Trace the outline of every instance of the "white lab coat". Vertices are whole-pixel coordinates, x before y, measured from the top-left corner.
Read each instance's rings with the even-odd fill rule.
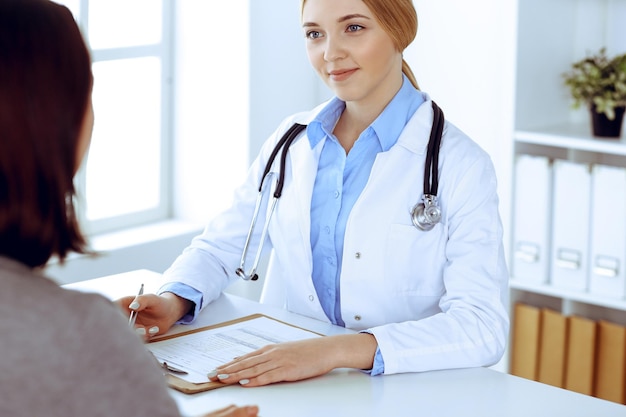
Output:
[[[509,326],[507,310],[508,296],[508,275],[504,257],[494,169],[489,156],[456,127],[446,121],[439,158],[439,197],[443,219],[429,232],[420,231],[411,224],[410,211],[422,195],[425,158],[433,114],[429,98],[406,125],[395,146],[377,156],[368,182],[355,204],[347,222],[340,285],[342,317],[347,327],[358,330],[368,329],[375,335],[384,360],[386,374],[489,365],[498,361],[504,352]],[[261,300],[313,318],[328,321],[318,300],[312,280],[312,256],[310,244],[310,208],[312,192],[323,141],[312,150],[305,131],[290,148],[286,168],[284,189],[270,224],[267,246],[273,249]],[[294,122],[309,124],[321,107],[289,117],[265,143],[244,184],[237,189],[232,206],[208,225],[203,234],[197,237],[165,274],[168,280],[186,283],[203,293],[203,306],[215,299],[230,281],[238,279],[235,274],[251,219],[261,174],[275,143]],[[265,214],[263,203],[246,266],[250,266],[255,255]],[[273,171],[279,171],[277,158]]]

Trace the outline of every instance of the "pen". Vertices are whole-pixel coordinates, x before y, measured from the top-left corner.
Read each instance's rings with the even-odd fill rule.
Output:
[[[131,311],[129,318],[129,325],[130,327],[134,327],[134,326],[136,319],[138,313],[137,312],[133,310],[134,311]],[[144,284],[142,283],[138,292],[137,296],[139,296],[143,294],[144,286]]]

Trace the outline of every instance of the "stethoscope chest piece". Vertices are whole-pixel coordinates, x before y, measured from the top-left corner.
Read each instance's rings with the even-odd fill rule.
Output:
[[[441,210],[438,204],[437,196],[427,194],[423,196],[423,201],[414,206],[411,211],[411,216],[414,226],[421,230],[426,231],[432,230],[437,223],[441,220]]]
[[[417,203],[411,210],[411,217],[413,225],[418,229],[424,231],[430,231],[441,219],[441,210],[437,196],[439,176],[438,167],[439,148],[440,148],[444,124],[444,116],[442,111],[433,100],[432,104],[433,112],[433,123],[428,144],[424,172],[424,180],[422,201]]]

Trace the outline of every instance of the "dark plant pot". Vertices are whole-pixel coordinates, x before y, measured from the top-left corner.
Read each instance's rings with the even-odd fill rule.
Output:
[[[593,104],[590,110],[591,114],[593,135],[597,137],[610,138],[619,138],[621,135],[622,124],[624,116],[625,108],[624,106],[615,108],[615,118],[612,120],[608,119],[604,113],[599,113],[595,111],[595,107]]]

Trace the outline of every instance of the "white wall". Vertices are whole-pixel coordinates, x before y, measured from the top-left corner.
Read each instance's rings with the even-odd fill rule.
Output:
[[[307,60],[299,18],[299,2],[291,0],[256,1],[252,0],[233,0],[223,3],[195,1],[177,2],[177,36],[175,54],[177,63],[175,81],[177,111],[175,120],[176,156],[175,202],[174,213],[175,217],[203,223],[228,204],[235,186],[240,183],[247,168],[262,144],[284,118],[293,113],[309,109],[319,102],[319,83]]]
[[[446,117],[481,145],[490,155],[494,163],[498,177],[501,215],[505,226],[505,242],[508,242],[510,218],[512,145],[514,113],[517,1],[481,0],[469,2],[462,0],[414,0],[418,15],[419,26],[416,41],[405,51],[405,58],[414,72],[422,90],[428,93],[442,108]]]
[[[510,228],[513,142],[512,137],[514,118],[515,73],[516,57],[517,1],[481,0],[469,2],[465,0],[413,0],[418,13],[419,25],[416,41],[405,51],[405,58],[414,72],[422,90],[427,92],[442,107],[446,118],[464,131],[489,153],[494,163],[498,179],[498,191],[500,199],[500,213],[503,221],[505,249],[508,258]],[[507,370],[507,355],[492,368],[502,371]]]
[[[211,217],[228,204],[235,185],[240,182],[247,166],[249,123],[249,50],[247,41],[249,36],[249,14],[246,0],[234,0],[227,2],[181,1],[176,3],[176,37],[174,47],[175,70],[174,85],[175,94],[174,137],[174,150],[173,215],[178,218],[203,224]]]
[[[250,59],[250,161],[255,158],[261,145],[285,117],[296,112],[308,110],[323,100],[323,85],[309,64],[305,49],[305,40],[300,23],[300,2],[292,0],[275,0],[267,1],[249,0],[251,18],[250,38],[251,42]]]

